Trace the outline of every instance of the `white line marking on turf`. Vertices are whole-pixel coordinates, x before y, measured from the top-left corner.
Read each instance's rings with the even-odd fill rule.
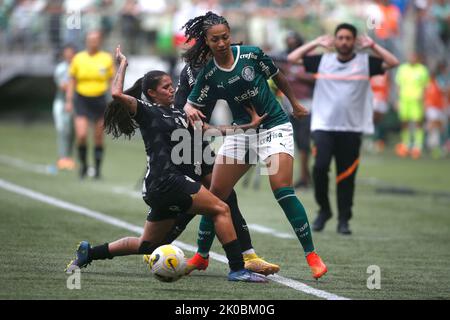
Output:
[[[28,162],[24,160],[0,154],[0,163],[18,168],[27,171],[43,174],[49,175],[53,175],[57,173],[57,169],[55,166],[51,165],[36,164]]]
[[[292,235],[287,233],[279,232],[275,230],[261,225],[255,224],[248,224],[249,229],[263,234],[268,234],[279,238],[286,239],[294,239],[297,238]]]
[[[142,234],[143,228],[113,217],[61,200],[23,187],[11,183],[0,178],[0,188],[32,199],[38,201],[73,212],[104,222],[108,224],[134,232],[138,234]],[[297,281],[277,275],[273,275],[268,277],[271,280],[301,292],[321,298],[329,300],[348,300],[348,299],[325,291],[316,289]],[[196,251],[196,247],[175,240],[174,244],[178,246],[182,249],[194,252]],[[227,263],[227,260],[225,256],[212,252],[210,252],[211,258],[217,261]]]

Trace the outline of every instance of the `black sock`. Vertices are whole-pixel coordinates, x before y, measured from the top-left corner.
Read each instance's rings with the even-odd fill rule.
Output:
[[[105,244],[94,247],[90,249],[89,250],[89,260],[99,260],[112,259],[113,257],[109,251],[109,245],[110,244],[106,243]]]
[[[242,255],[240,246],[238,241],[237,239],[223,245],[223,248],[226,254],[231,271],[236,271],[240,270],[244,268],[244,263]]]
[[[82,172],[83,171],[87,170],[87,146],[85,145],[79,145],[78,148],[78,154],[81,167]]]
[[[164,240],[164,244],[169,244],[179,237],[179,236],[185,229],[187,225],[195,216],[195,215],[190,214],[182,213],[178,215],[174,225],[167,235],[165,239]]]
[[[242,251],[246,251],[254,248],[251,243],[251,239],[247,225],[247,224],[241,213],[239,209],[237,199],[237,195],[233,189],[229,197],[225,202],[226,202],[230,209],[233,223]]]
[[[96,177],[99,177],[100,175],[100,168],[103,157],[103,155],[104,151],[103,146],[96,146],[94,150],[95,164],[95,173]]]

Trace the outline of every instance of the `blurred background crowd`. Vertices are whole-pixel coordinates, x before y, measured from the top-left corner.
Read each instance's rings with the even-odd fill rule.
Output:
[[[386,47],[394,52],[402,58],[406,51],[415,49],[430,62],[445,57],[449,42],[450,3],[445,0],[294,0],[151,0],[0,0],[0,44],[3,52],[7,50],[46,51],[51,48],[58,52],[63,43],[69,42],[82,47],[85,34],[93,29],[102,30],[106,40],[106,47],[112,47],[118,42],[123,42],[129,53],[136,54],[162,53],[171,54],[182,40],[181,28],[188,19],[210,10],[226,16],[233,28],[234,39],[262,47],[267,50],[282,50],[285,46],[284,40],[289,31],[297,31],[306,39],[312,39],[323,33],[331,33],[337,24],[344,21],[354,24],[360,32],[372,35]]]
[[[0,96],[2,92],[1,86],[8,82],[15,74],[28,72],[43,75],[49,67],[54,69],[61,56],[63,45],[70,43],[80,50],[84,48],[84,40],[87,33],[93,30],[101,30],[104,37],[103,49],[110,52],[119,42],[127,55],[136,57],[151,57],[162,60],[175,77],[181,68],[179,56],[184,44],[182,26],[191,18],[212,11],[225,16],[232,26],[233,41],[259,46],[272,55],[289,52],[289,41],[295,40],[298,45],[313,39],[322,34],[333,34],[334,28],[341,22],[351,23],[357,27],[359,34],[367,34],[394,54],[404,63],[415,60],[426,67],[432,86],[423,86],[424,99],[442,111],[438,128],[443,152],[436,152],[434,156],[439,157],[450,151],[448,123],[449,71],[450,2],[445,0],[245,0],[76,0],[0,0]],[[372,148],[376,151],[383,151],[389,131],[399,132],[400,126],[396,113],[399,97],[399,87],[395,80],[397,68],[384,77],[373,81],[374,97],[388,106],[382,110],[383,116],[376,120],[377,130]]]

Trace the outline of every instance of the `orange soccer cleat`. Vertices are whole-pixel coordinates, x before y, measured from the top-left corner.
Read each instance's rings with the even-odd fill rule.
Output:
[[[398,156],[403,158],[408,156],[409,152],[408,148],[405,144],[401,143],[400,143],[396,145],[395,152],[397,155]]]
[[[203,258],[199,253],[195,253],[195,255],[191,258],[187,260],[186,269],[185,274],[187,275],[191,273],[192,271],[197,270],[201,271],[202,270],[206,270],[208,266],[209,262],[209,258]]]
[[[313,278],[318,279],[321,277],[328,271],[326,266],[323,262],[321,258],[314,252],[308,254],[306,258],[309,266],[312,272],[312,274]]]

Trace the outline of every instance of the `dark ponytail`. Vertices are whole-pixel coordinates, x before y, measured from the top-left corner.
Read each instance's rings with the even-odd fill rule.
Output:
[[[195,68],[199,68],[205,65],[208,60],[208,56],[211,52],[206,43],[206,32],[213,26],[222,24],[227,26],[228,29],[230,29],[228,22],[225,18],[210,11],[203,16],[199,16],[188,21],[182,28],[185,29],[186,43],[190,42],[191,40],[195,40],[195,44],[182,55],[182,57],[186,63]]]
[[[128,107],[117,100],[114,100],[109,103],[105,111],[104,118],[104,130],[107,134],[111,134],[114,138],[118,138],[123,135],[129,139],[134,135],[136,130],[139,126],[135,120],[130,115]],[[156,90],[160,80],[166,73],[162,71],[155,70],[149,72],[135,82],[133,86],[122,93],[135,98],[152,102],[151,98],[148,94],[148,89]]]

